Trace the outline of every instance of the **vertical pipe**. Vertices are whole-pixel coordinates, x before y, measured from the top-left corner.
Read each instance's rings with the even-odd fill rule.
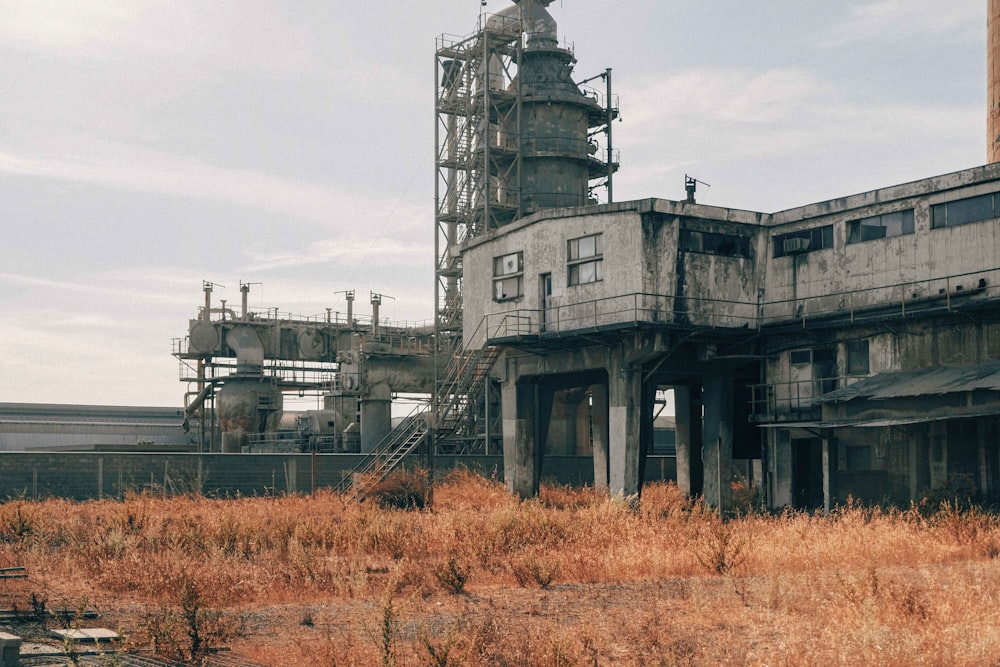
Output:
[[[607,126],[607,195],[608,203],[613,203],[613,144],[612,129],[614,114],[612,99],[612,68],[606,68],[606,83],[607,87],[606,96]]]
[[[204,295],[205,297],[203,313],[203,319],[209,322],[210,318],[211,302],[212,284],[207,282],[203,284]]]

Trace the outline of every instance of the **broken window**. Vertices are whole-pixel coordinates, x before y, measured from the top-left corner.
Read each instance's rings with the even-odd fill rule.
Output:
[[[494,301],[503,301],[517,298],[523,296],[523,252],[519,251],[494,258],[493,275]]]
[[[749,238],[734,234],[727,234],[685,229],[681,231],[680,242],[682,251],[733,257],[751,258],[751,247]]]
[[[568,241],[568,259],[567,264],[568,282],[570,286],[600,281],[603,279],[602,234],[595,234]]]
[[[852,244],[872,240],[914,233],[914,213],[912,209],[867,217],[862,219],[848,222],[848,238],[847,243]]]

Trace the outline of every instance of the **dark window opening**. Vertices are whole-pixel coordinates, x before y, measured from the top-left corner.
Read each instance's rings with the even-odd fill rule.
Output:
[[[782,234],[773,237],[775,258],[804,253],[834,247],[833,225],[826,225],[821,227]]]
[[[685,229],[681,231],[680,243],[682,251],[733,257],[752,258],[752,252],[750,239],[736,234],[726,234]]]
[[[914,234],[914,214],[913,209],[878,215],[848,222],[848,244],[909,234]]]

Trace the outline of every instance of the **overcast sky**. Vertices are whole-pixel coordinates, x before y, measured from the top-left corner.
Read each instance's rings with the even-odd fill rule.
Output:
[[[0,401],[181,406],[184,389],[170,347],[202,304],[202,280],[223,284],[214,297],[239,303],[239,281],[254,282],[250,304],[308,316],[345,307],[338,290],[356,289],[365,314],[369,290],[389,295],[382,313],[395,320],[430,320],[433,312],[434,52],[438,34],[466,35],[476,29],[480,0],[295,1],[219,0],[0,0],[0,307]],[[985,0],[556,0],[550,8],[562,37],[576,48],[578,81],[611,67],[623,117],[614,130],[623,165],[615,179],[615,199],[682,198],[685,172],[712,185],[698,193],[701,203],[770,212],[979,165],[985,162]],[[499,11],[508,3],[489,0],[486,10]]]

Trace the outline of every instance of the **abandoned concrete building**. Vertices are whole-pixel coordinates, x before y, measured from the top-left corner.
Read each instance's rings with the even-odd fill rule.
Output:
[[[595,485],[626,496],[640,492],[657,390],[674,389],[678,483],[716,507],[731,503],[733,460],[741,460],[769,506],[826,507],[853,497],[863,501],[913,501],[930,489],[966,483],[984,497],[1000,491],[1000,335],[997,306],[1000,239],[1000,164],[987,166],[775,213],[699,205],[691,181],[688,200],[612,201],[612,179],[617,167],[610,128],[618,113],[606,71],[607,97],[572,82],[573,55],[561,46],[545,0],[524,0],[485,22],[468,40],[438,45],[438,338],[459,331],[465,353],[476,350],[500,388],[504,471],[508,487],[523,496],[536,494],[545,453],[593,455]],[[596,192],[606,186],[605,203],[596,203]]]
[[[679,484],[717,506],[729,503],[732,458],[762,460],[757,469],[770,506],[828,507],[845,499],[906,501],[965,476],[983,496],[997,491],[1000,478],[1000,313],[997,309],[1000,239],[1000,165],[989,166],[771,214],[655,199],[540,212],[472,239],[463,247],[465,312],[469,322],[486,321],[466,342],[467,346],[496,345],[504,352],[494,372],[502,384],[505,468],[510,488],[528,496],[538,487],[537,462],[542,452],[593,450],[596,482],[623,494],[636,494],[651,433],[652,395],[659,386],[675,389]],[[592,434],[566,425],[583,406],[591,414]]]

